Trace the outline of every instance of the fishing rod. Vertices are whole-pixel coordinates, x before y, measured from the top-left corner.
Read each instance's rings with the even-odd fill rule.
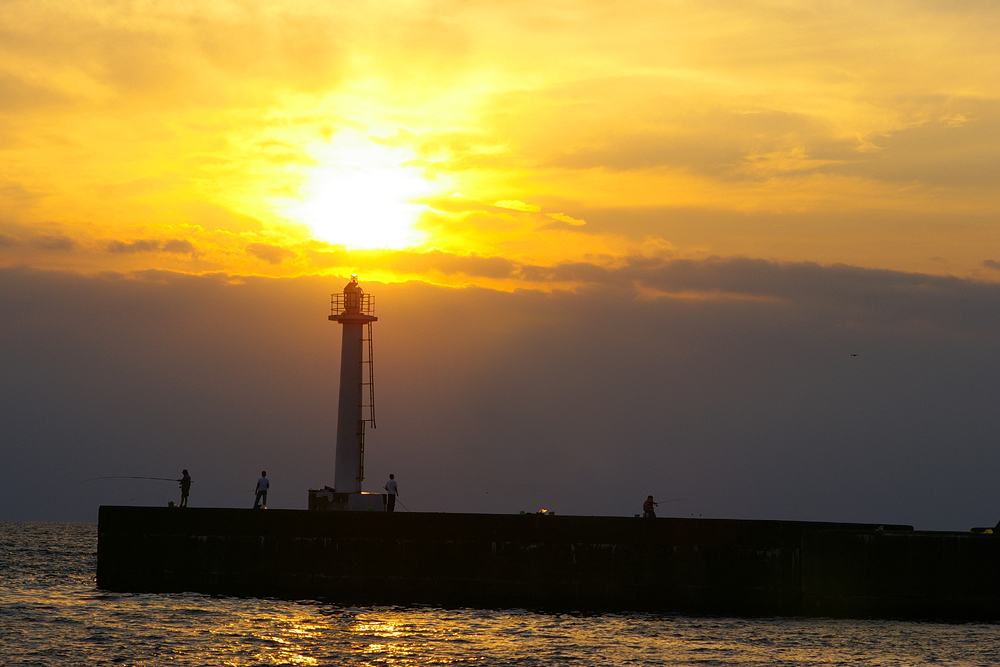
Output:
[[[139,479],[146,480],[169,481],[180,481],[180,479],[176,478],[142,477],[144,476],[104,476],[102,477],[97,477],[81,480],[84,482],[109,479]]]
[[[405,511],[409,512],[408,508],[399,501],[397,496],[395,503],[401,506]]]

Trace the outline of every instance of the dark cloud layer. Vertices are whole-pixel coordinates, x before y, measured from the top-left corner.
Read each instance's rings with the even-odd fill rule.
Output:
[[[547,509],[569,514],[634,514],[645,495],[679,500],[661,507],[666,515],[897,522],[928,528],[964,529],[997,522],[992,470],[1000,463],[998,401],[1000,286],[845,266],[787,265],[751,260],[667,261],[645,258],[617,269],[559,268],[588,283],[576,293],[437,288],[423,283],[364,286],[378,298],[375,356],[379,425],[367,441],[367,488],[378,489],[390,471],[400,480],[402,499],[411,510],[494,512]],[[164,504],[178,495],[174,483],[85,479],[106,476],[178,476],[182,467],[193,472],[192,505],[250,506],[255,473],[266,467],[273,481],[274,507],[305,508],[307,488],[331,484],[340,330],[326,319],[330,293],[343,287],[343,279],[195,277],[161,272],[102,277],[0,269],[0,334],[6,345],[0,361],[0,447],[6,480],[0,495],[0,519],[95,521],[100,503]]]
[[[71,239],[65,236],[59,235],[41,235],[33,238],[33,244],[44,250],[51,251],[71,251],[76,247],[76,243]]]
[[[151,239],[139,239],[129,242],[114,240],[107,244],[107,251],[113,254],[130,254],[161,251],[178,254],[196,254],[196,250],[193,244],[185,239],[171,239],[166,241]]]
[[[262,243],[252,243],[247,246],[247,251],[252,255],[273,265],[278,265],[282,263],[287,259],[295,256],[294,252],[283,247]]]

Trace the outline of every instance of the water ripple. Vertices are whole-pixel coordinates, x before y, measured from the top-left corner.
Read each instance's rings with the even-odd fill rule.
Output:
[[[729,619],[647,614],[542,614],[520,609],[499,610],[381,607],[353,608],[316,602],[216,597],[197,594],[159,595],[109,593],[95,589],[96,526],[76,524],[0,523],[0,664],[13,667],[112,664],[135,666],[160,665],[323,665],[378,666],[441,665],[525,666],[548,665],[779,666],[861,665],[883,667],[930,664],[964,667],[1000,664],[1000,626],[993,624],[953,624],[817,619]]]

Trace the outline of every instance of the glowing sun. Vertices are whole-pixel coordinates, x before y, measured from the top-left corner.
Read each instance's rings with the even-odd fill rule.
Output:
[[[316,238],[350,248],[374,248],[397,249],[418,245],[423,242],[425,235],[413,227],[427,206],[412,201],[435,191],[434,184],[423,177],[421,168],[409,164],[415,156],[406,148],[381,145],[357,134],[337,134],[331,143],[312,153],[321,164],[311,169],[301,192],[302,200],[286,207],[287,214],[310,227]]]

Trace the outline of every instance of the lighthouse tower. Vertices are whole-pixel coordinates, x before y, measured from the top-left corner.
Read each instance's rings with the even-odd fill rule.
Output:
[[[374,315],[374,298],[364,293],[355,274],[340,294],[332,294],[329,320],[339,322],[343,327],[336,450],[335,489],[336,494],[361,494],[364,475],[364,439],[367,422],[375,427],[373,364],[371,341],[372,325],[378,319]],[[361,501],[370,499],[357,497],[348,504],[353,508]],[[364,494],[373,496],[381,503],[381,494]]]

